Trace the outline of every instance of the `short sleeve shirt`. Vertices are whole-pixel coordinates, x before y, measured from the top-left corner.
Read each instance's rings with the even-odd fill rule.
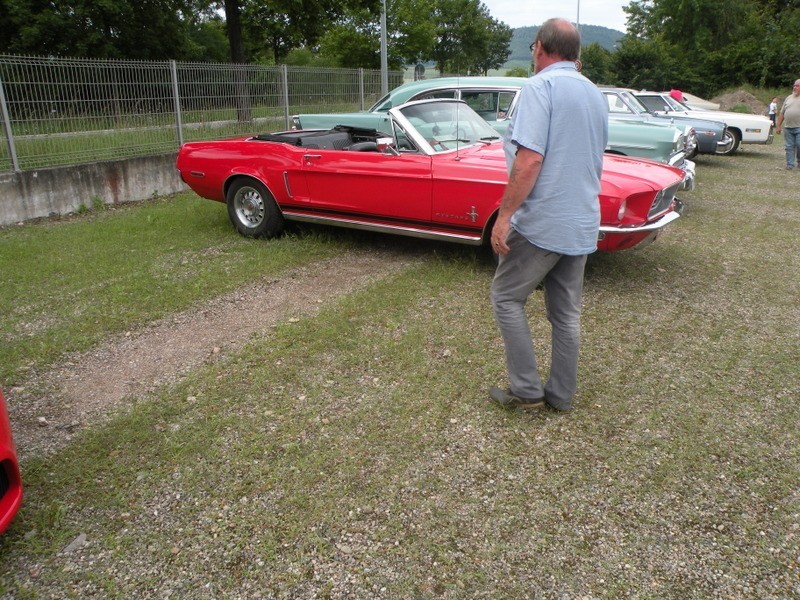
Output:
[[[796,96],[793,94],[786,98],[783,104],[781,112],[784,118],[782,125],[786,128],[791,128],[800,127],[800,96]]]
[[[558,62],[547,67],[529,79],[522,89],[518,105],[506,135],[505,148],[509,170],[520,145],[544,156],[540,173],[530,194],[510,220],[512,227],[532,243],[544,249],[567,255],[582,255],[596,251],[600,218],[599,195],[604,153],[608,137],[608,109],[606,99],[594,84],[578,72],[573,62]]]

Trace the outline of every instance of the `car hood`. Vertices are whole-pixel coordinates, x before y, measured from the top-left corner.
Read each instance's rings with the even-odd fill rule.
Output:
[[[691,109],[685,113],[690,117],[704,119],[713,119],[737,122],[748,122],[764,126],[771,124],[770,120],[767,116],[727,111],[708,111]]]
[[[641,186],[647,185],[653,190],[660,190],[675,184],[683,179],[684,173],[681,169],[650,160],[610,155],[606,154],[604,160],[602,181],[604,193],[608,193],[612,187],[618,191],[630,190],[633,182],[638,181]]]
[[[683,180],[684,173],[681,169],[648,159],[634,158],[609,154],[604,154],[602,181],[602,193],[606,195],[627,195],[632,191],[661,190]],[[460,151],[438,156],[442,158],[450,157],[454,161],[472,166],[485,172],[490,171],[493,175],[486,177],[496,181],[507,182],[507,167],[502,142],[496,142],[489,145],[467,147]]]

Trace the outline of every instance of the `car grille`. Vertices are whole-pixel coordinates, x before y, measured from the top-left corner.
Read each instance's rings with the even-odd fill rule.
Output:
[[[672,203],[681,184],[680,181],[672,186],[664,189],[657,194],[655,198],[648,214],[648,219],[651,219],[668,210]]]

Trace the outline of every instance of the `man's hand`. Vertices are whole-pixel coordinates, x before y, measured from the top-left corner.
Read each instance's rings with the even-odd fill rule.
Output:
[[[510,228],[510,224],[508,220],[498,218],[493,227],[491,239],[492,250],[496,253],[502,255],[507,254],[510,250],[506,242]]]

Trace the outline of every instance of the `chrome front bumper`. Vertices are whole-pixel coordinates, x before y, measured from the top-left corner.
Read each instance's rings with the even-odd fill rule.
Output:
[[[688,160],[684,160],[683,164],[679,167],[685,172],[682,188],[682,190],[691,191],[695,189],[696,185],[696,166],[695,162]]]
[[[684,203],[676,198],[674,202],[673,209],[666,213],[658,220],[639,226],[624,227],[608,226],[600,226],[600,231],[601,235],[606,234],[626,234],[642,232],[655,231],[661,229],[670,223],[678,219],[682,215],[684,208]]]

